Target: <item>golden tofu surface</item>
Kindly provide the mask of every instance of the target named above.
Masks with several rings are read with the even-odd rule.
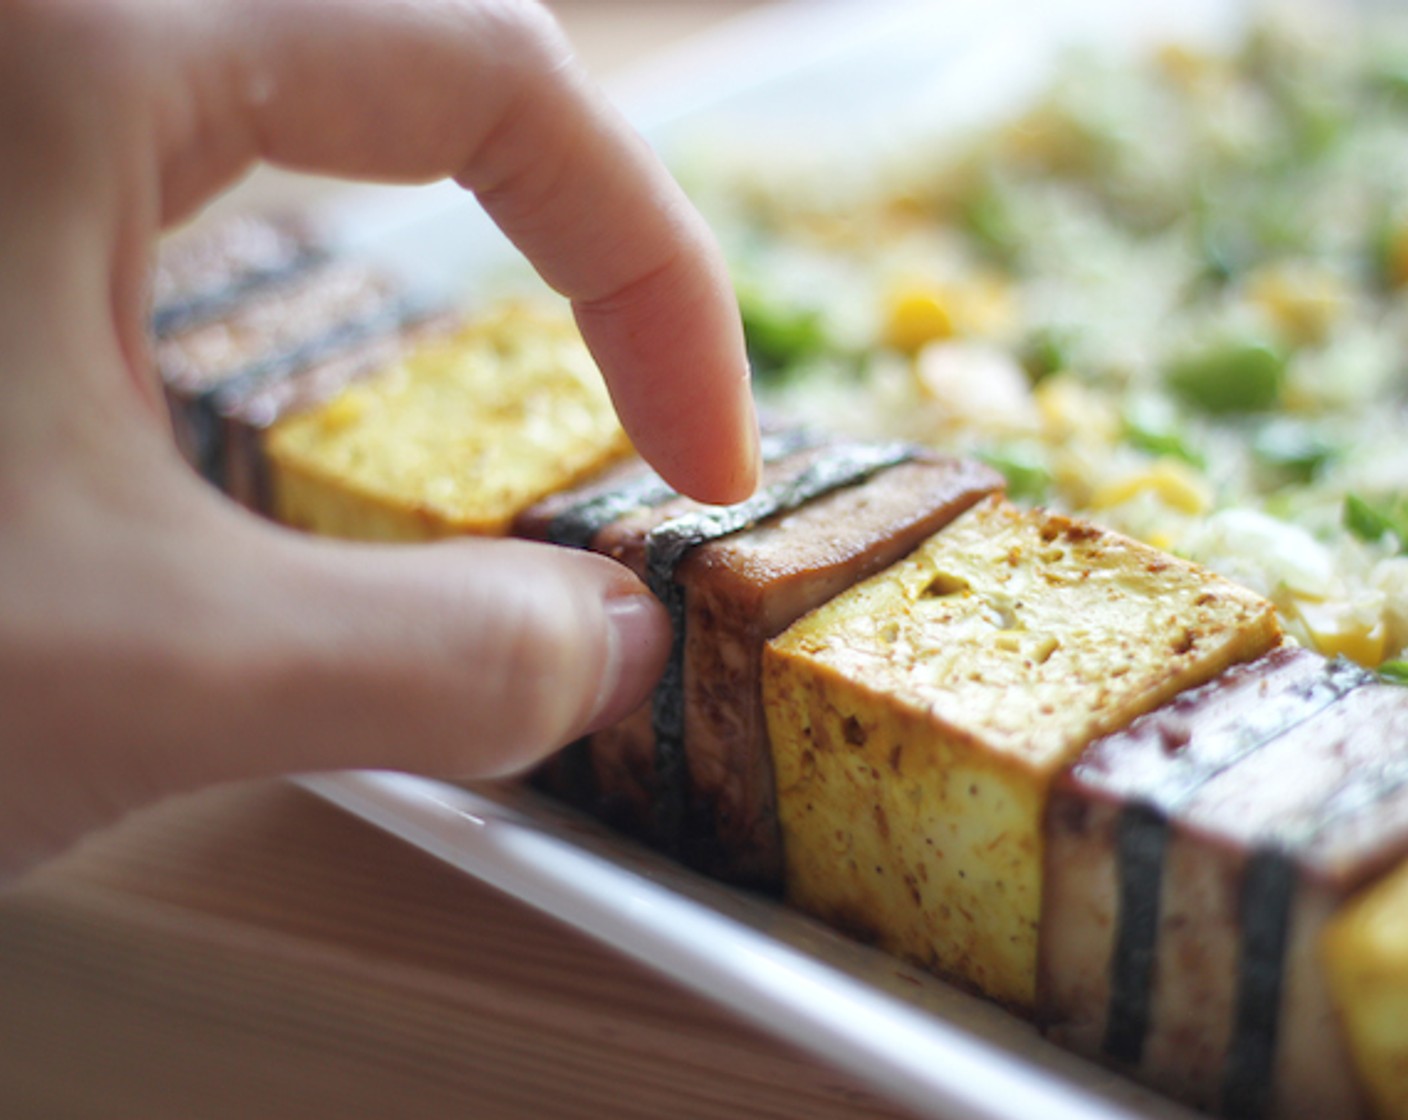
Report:
[[[1322,942],[1323,957],[1334,1002],[1347,1037],[1353,1062],[1378,1116],[1408,1117],[1408,863],[1350,901],[1329,923]]]
[[[1280,637],[1271,604],[1199,568],[1087,524],[989,498],[961,517],[899,564],[833,600],[769,643],[765,682],[790,896],[796,903],[1010,1005],[1028,1009],[1033,1002],[1036,935],[1041,896],[1042,822],[1050,782],[1093,738],[1119,728],[1182,690],[1269,649]]]
[[[279,421],[265,434],[277,519],[327,535],[366,539],[413,540],[464,534],[502,535],[518,512],[547,495],[576,483],[631,451],[595,366],[568,315],[515,305],[469,325],[447,339],[419,347],[379,375],[353,385],[323,406]]]

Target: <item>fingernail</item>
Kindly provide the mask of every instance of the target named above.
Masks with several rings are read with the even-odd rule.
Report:
[[[669,653],[671,642],[671,629],[667,612],[654,596],[643,591],[609,596],[605,603],[608,632],[607,662],[602,677],[602,682],[588,730],[594,731],[618,722],[645,702],[659,677]]]

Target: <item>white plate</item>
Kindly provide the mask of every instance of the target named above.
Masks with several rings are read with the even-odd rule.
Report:
[[[478,792],[392,773],[311,776],[302,783],[325,798],[445,861],[597,937],[853,1074],[920,1115],[951,1120],[1112,1120],[1130,1117],[1192,1117],[1192,1113],[1043,1041],[1029,1024],[878,952],[858,946],[769,901],[704,880],[521,789]],[[971,123],[1011,108],[1038,88],[1063,45],[1086,42],[1121,50],[1169,36],[1224,38],[1240,17],[1238,4],[1185,0],[1170,11],[1108,0],[1044,4],[1030,0],[992,0],[988,3],[798,0],[750,15],[621,81],[612,92],[640,127],[665,150],[692,130],[788,133],[802,127],[860,153],[879,151],[922,122]],[[415,190],[370,189],[327,215],[327,228],[346,248],[372,257],[439,295],[489,292],[509,250],[470,199],[450,184]]]
[[[871,1085],[876,1092],[934,1120],[1194,1120],[1193,1113],[1044,1041],[1030,1024],[887,955],[855,943],[766,898],[710,882],[521,788],[476,791],[400,774],[366,772],[303,778],[304,787],[467,873],[598,938]]]

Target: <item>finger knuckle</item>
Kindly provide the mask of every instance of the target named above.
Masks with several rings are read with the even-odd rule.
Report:
[[[554,17],[538,0],[480,0],[478,11],[487,41],[499,65],[534,73],[560,66],[571,54],[570,48]]]

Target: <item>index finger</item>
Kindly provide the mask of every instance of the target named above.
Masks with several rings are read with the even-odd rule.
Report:
[[[425,180],[453,176],[470,190],[551,285],[571,299],[584,336],[602,369],[623,424],[643,456],[674,486],[706,502],[741,501],[757,484],[757,434],[739,316],[720,252],[704,223],[651,151],[585,78],[551,17],[531,0],[424,0],[416,4],[371,0],[219,0],[191,13],[179,80],[198,90],[197,113],[163,137],[164,212],[180,212],[258,157],[303,170],[389,180]]]

